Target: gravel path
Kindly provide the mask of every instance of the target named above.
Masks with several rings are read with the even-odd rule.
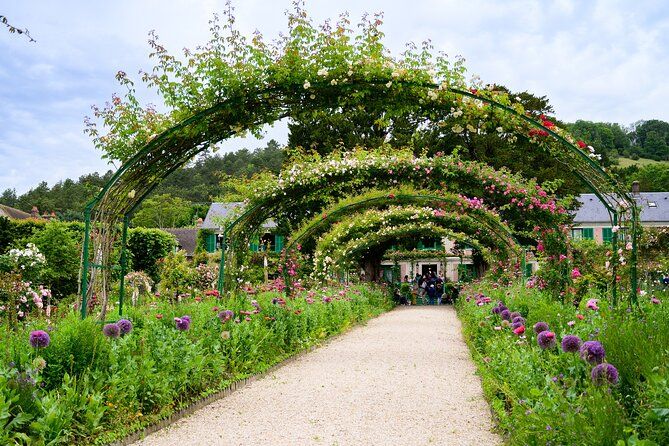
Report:
[[[151,435],[136,445],[398,445],[498,445],[502,443],[499,437],[490,431],[492,426],[488,404],[484,401],[479,379],[462,336],[460,323],[452,307],[401,307],[369,322],[367,326],[357,328],[225,398],[211,404],[168,428]]]

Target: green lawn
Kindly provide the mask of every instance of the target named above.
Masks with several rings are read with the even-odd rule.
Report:
[[[628,158],[622,157],[618,158],[620,167],[628,167],[634,165],[643,166],[647,165],[652,164],[662,163],[669,164],[669,161],[657,161],[649,159],[641,158],[637,160],[633,160]]]

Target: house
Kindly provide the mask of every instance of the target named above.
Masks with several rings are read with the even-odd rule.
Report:
[[[196,248],[197,242],[197,235],[200,228],[166,228],[162,230],[175,236],[176,240],[177,238],[178,249],[185,251],[188,259],[192,259]]]
[[[578,240],[585,239],[594,240],[600,243],[609,243],[613,236],[613,226],[606,208],[594,194],[582,194],[576,198],[581,205],[575,213],[571,233],[572,239]],[[640,209],[640,222],[643,227],[660,227],[669,226],[669,192],[639,192],[638,183],[634,183],[632,190],[632,195]]]
[[[224,225],[231,222],[243,212],[244,203],[240,202],[234,202],[222,203],[212,203],[200,229],[207,231],[208,233],[205,243],[206,250],[209,252],[214,252],[221,247]],[[283,249],[285,237],[277,232],[277,225],[274,221],[270,219],[263,224],[261,232],[251,239],[250,250],[255,252],[260,251],[280,252]]]
[[[414,251],[422,251],[426,255],[414,260],[401,260],[397,261],[399,277],[393,277],[393,270],[395,266],[395,262],[391,260],[385,260],[381,263],[383,278],[388,281],[401,280],[407,275],[411,280],[417,274],[425,275],[431,272],[444,277],[451,281],[456,282],[465,276],[475,275],[471,248],[465,248],[460,256],[454,253],[455,243],[447,238],[432,238],[426,237],[418,240]]]
[[[20,210],[12,207],[0,204],[0,217],[5,217],[11,220],[23,220],[32,218],[36,218],[29,213]],[[39,218],[39,216],[36,217]]]

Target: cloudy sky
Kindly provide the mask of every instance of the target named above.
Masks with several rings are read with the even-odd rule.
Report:
[[[503,84],[516,91],[526,90],[549,97],[560,119],[570,121],[581,119],[629,124],[642,119],[669,119],[669,7],[666,1],[476,0],[310,0],[306,5],[316,21],[336,17],[341,11],[349,11],[354,22],[365,12],[385,11],[386,43],[397,54],[407,42],[431,39],[436,49],[465,57],[470,74],[479,75],[483,81]],[[102,103],[119,90],[113,75],[121,69],[131,74],[148,67],[147,31],[155,29],[165,45],[175,53],[184,47],[194,47],[207,39],[210,15],[223,9],[224,0],[117,0],[110,2],[83,0],[3,0],[0,11],[15,26],[28,28],[37,42],[0,30],[0,190],[15,188],[20,194],[44,179],[51,185],[58,180],[108,168],[83,132],[83,117],[90,113],[90,104]],[[284,12],[290,5],[290,0],[236,0],[235,4],[239,27],[248,34],[257,29],[269,38],[286,28]],[[264,143],[252,139],[227,142],[222,150],[259,147]],[[285,143],[285,126],[277,125],[267,133]]]

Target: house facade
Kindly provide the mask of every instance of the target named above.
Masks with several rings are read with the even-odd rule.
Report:
[[[595,194],[582,194],[576,198],[581,205],[575,213],[570,235],[573,240],[594,240],[600,243],[609,243],[613,236],[613,225],[606,207],[599,200]],[[660,227],[669,226],[669,192],[639,192],[636,186],[631,192],[640,210],[640,222],[643,227]]]
[[[206,231],[205,247],[207,251],[211,253],[221,248],[224,225],[243,213],[244,202],[229,202],[227,203],[217,202],[211,204],[207,214],[202,224],[201,229]],[[263,251],[274,252],[279,253],[283,248],[285,239],[284,235],[277,232],[277,224],[272,220],[268,220],[263,225],[260,232],[251,239],[249,249],[254,252]]]

